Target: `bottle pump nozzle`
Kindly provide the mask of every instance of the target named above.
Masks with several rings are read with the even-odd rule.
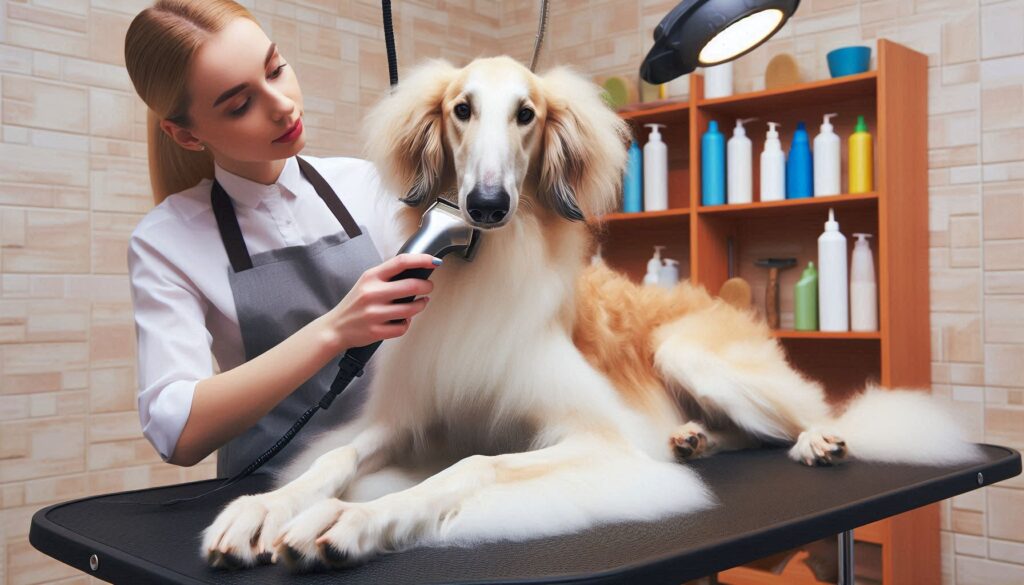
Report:
[[[744,124],[753,121],[757,120],[759,118],[747,118],[745,119],[737,119],[736,124],[734,130],[734,135],[742,136],[746,134]]]
[[[782,124],[775,122],[767,122],[769,129],[767,133],[767,138],[773,138],[777,139],[779,137],[778,128]]]
[[[821,126],[822,131],[828,130],[832,130],[833,126],[830,119],[839,115],[836,113],[830,113],[823,116],[823,122]]]
[[[651,128],[651,132],[649,138],[651,140],[657,139],[660,140],[661,136],[659,128],[664,128],[665,126],[664,124],[649,123],[643,125]]]

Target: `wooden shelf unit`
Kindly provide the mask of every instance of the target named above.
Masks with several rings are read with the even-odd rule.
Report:
[[[630,214],[618,213],[606,215],[599,224],[603,255],[610,265],[641,281],[654,244],[668,246],[662,256],[680,261],[680,275],[715,292],[728,277],[728,242],[733,240],[736,274],[749,280],[755,293],[754,302],[763,307],[766,271],[752,264],[755,258],[775,256],[798,257],[798,267],[781,272],[782,329],[776,333],[795,367],[826,384],[831,398],[838,399],[874,380],[888,387],[930,388],[930,359],[927,152],[927,57],[892,41],[878,40],[877,71],[783,88],[712,99],[703,98],[703,77],[691,74],[690,103],[663,104],[651,109],[622,112],[642,144],[649,132],[641,125],[654,122],[667,124],[662,133],[669,150],[669,211]],[[792,330],[792,288],[809,259],[817,261],[816,241],[832,207],[852,250],[854,232],[871,232],[879,294],[879,331],[871,333],[798,332]],[[842,186],[847,186],[847,141],[859,114],[864,116],[874,140],[874,192],[759,203],[759,160],[768,121],[778,122],[785,151],[799,120],[805,122],[810,137],[816,136],[824,113],[839,113],[833,122],[841,142]],[[881,549],[877,556],[882,585],[905,585],[941,582],[938,504],[858,528],[855,539]],[[701,207],[700,142],[712,119],[728,139],[737,118],[759,118],[745,126],[753,144],[753,204]],[[719,573],[720,582],[738,585],[798,583],[818,583],[800,560],[807,552],[799,552],[780,575],[750,565]]]

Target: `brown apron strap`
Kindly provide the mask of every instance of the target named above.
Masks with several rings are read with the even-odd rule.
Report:
[[[233,204],[221,185],[214,179],[211,191],[211,203],[221,237],[233,269],[236,273],[252,268],[253,264],[238,223]],[[300,157],[296,156],[302,174],[313,186],[317,193],[334,215],[350,238],[355,238],[362,233],[349,212],[323,177],[306,161]]]
[[[361,231],[347,209],[337,196],[335,192],[311,164],[300,157],[296,156],[301,171],[304,176],[314,187],[317,193],[335,216],[349,237],[353,239],[361,234]]]

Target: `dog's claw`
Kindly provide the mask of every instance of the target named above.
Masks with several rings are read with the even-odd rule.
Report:
[[[798,437],[796,442],[790,451],[790,457],[795,460],[800,461],[809,466],[830,466],[837,463],[846,457],[848,453],[845,441],[831,434],[827,434],[816,431],[803,431]]]

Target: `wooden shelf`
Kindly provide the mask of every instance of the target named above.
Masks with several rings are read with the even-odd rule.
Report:
[[[861,74],[805,83],[783,88],[734,95],[718,98],[697,100],[698,107],[711,112],[730,114],[744,117],[777,111],[794,109],[859,99],[871,98],[876,94],[877,84],[877,71],[871,71]]]
[[[668,257],[680,260],[680,274],[715,294],[729,276],[730,252],[734,274],[750,282],[756,306],[763,306],[767,273],[754,262],[762,257],[794,257],[800,267],[817,258],[817,240],[831,206],[852,249],[854,232],[871,232],[877,279],[880,332],[810,332],[783,330],[774,332],[793,367],[824,385],[832,399],[839,401],[874,381],[885,387],[929,387],[931,363],[930,344],[919,342],[930,335],[928,265],[927,56],[882,38],[877,43],[877,71],[706,100],[702,75],[691,74],[689,102],[669,103],[620,112],[642,143],[647,133],[642,124],[662,122],[669,155],[669,212],[612,214],[595,224],[605,236],[603,254],[634,279],[642,279],[653,245],[667,245]],[[832,123],[843,147],[841,186],[849,184],[845,138],[852,133],[858,116],[863,116],[874,139],[874,192],[738,205],[701,206],[701,138],[713,120],[728,135],[739,118],[757,117],[759,123],[746,125],[752,144],[753,193],[760,193],[760,158],[768,120],[780,124],[782,148],[786,151],[797,124],[803,122],[813,137],[824,114],[838,113]],[[938,507],[934,504],[856,529],[857,542],[877,546],[882,585],[941,582]],[[752,565],[720,573],[723,584],[814,583],[812,575],[773,575]],[[801,271],[795,268],[779,274],[784,327],[792,328],[792,289]]]
[[[834,332],[812,331],[777,330],[772,332],[776,338],[791,339],[821,339],[825,340],[829,339],[842,340],[881,340],[881,333],[877,331],[873,332]]]
[[[669,226],[677,224],[683,226],[687,226],[690,209],[671,209],[660,211],[626,213],[622,212],[609,213],[590,223],[594,225],[611,224],[621,225],[634,224],[646,227]]]
[[[685,120],[688,118],[689,102],[668,102],[666,103],[654,103],[639,107],[635,107],[628,109],[621,109],[618,113],[625,120],[637,123],[641,123],[653,122],[664,123],[674,120]]]
[[[746,204],[727,204],[711,206],[697,206],[697,213],[701,215],[720,217],[772,217],[785,216],[806,211],[827,215],[827,210],[831,207],[835,208],[837,214],[849,209],[865,209],[877,205],[878,193],[865,193],[863,194],[846,194],[831,196],[822,196],[798,199],[790,199],[779,201],[757,202]]]

